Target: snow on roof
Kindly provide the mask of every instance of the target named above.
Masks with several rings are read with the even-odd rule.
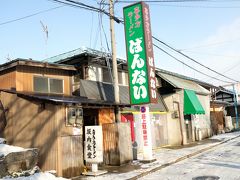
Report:
[[[14,178],[14,180],[67,180],[67,179],[60,177],[56,177],[50,173],[46,172],[39,172],[41,173],[36,173],[30,176],[24,177],[22,177]],[[4,177],[3,180],[13,180],[11,177]]]
[[[14,146],[13,146],[5,144],[0,144],[0,157],[2,155],[6,156],[8,154],[12,152],[18,152],[24,151],[28,150],[20,147]]]

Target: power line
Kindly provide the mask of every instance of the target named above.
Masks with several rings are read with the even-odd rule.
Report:
[[[217,1],[211,0],[146,0],[143,2],[150,3],[184,3],[188,2],[186,3],[191,2],[189,3],[195,2],[193,3],[202,2],[214,3],[218,3],[231,2],[229,1],[236,2],[240,2],[239,0],[223,0],[221,1],[217,0],[219,1],[215,0]],[[132,3],[141,2],[139,1],[128,1],[120,0],[115,3]]]
[[[224,57],[233,58],[240,58],[240,56],[229,55],[219,54],[209,53],[205,52],[193,51],[189,50],[185,50],[185,51],[190,53],[203,55],[212,56]],[[183,50],[178,50],[181,51]]]
[[[233,1],[231,2],[236,2],[236,3],[240,2],[239,0],[229,0],[223,1],[205,0],[151,0],[147,1],[143,1],[152,5],[163,6],[168,7],[172,7],[189,8],[208,8],[229,9],[236,9],[240,8],[240,6],[212,6],[202,5],[202,3],[221,3],[228,2]],[[118,1],[118,3],[134,3],[139,2],[141,1]],[[173,4],[174,3],[194,3],[194,5],[193,5]],[[197,3],[201,3],[201,4],[196,5]],[[170,4],[165,4],[167,3],[172,3]]]
[[[187,58],[192,61],[209,70],[217,74],[230,80],[235,82],[239,82],[235,80],[226,76],[225,75],[218,72],[210,68],[194,59],[185,54],[178,50],[172,47],[166,43],[153,36],[152,35],[153,39],[154,39],[164,45],[176,52]]]
[[[179,62],[183,64],[191,69],[192,69],[197,72],[211,78],[212,79],[214,79],[222,82],[229,83],[233,83],[231,82],[222,80],[215,77],[211,76],[196,69],[185,63],[172,55],[166,51],[155,44],[153,44],[154,46],[166,54]]]
[[[101,12],[113,19],[115,22],[120,23],[121,23],[121,21],[118,17],[110,15],[111,14],[103,9],[99,8],[89,5],[87,5],[87,4],[72,0],[51,0],[53,1],[67,5],[68,5],[81,8],[86,9],[91,11],[100,12]]]
[[[83,6],[81,6],[67,2],[66,2],[59,0],[49,0],[52,1],[62,4],[67,5],[72,7],[81,8],[87,10],[98,12],[97,10]]]
[[[184,2],[209,2],[209,0],[147,0],[143,2],[150,3],[169,3]],[[119,3],[132,3],[141,2],[139,1],[128,1],[130,0],[126,1],[120,0],[116,2]]]
[[[235,38],[235,39],[224,41],[217,42],[209,44],[205,44],[193,47],[181,49],[178,51],[185,51],[193,49],[197,49],[202,48],[213,46],[218,46],[218,45],[232,42],[239,40],[240,40],[240,38]]]
[[[58,9],[63,7],[65,6],[58,6],[53,8],[52,8],[37,12],[29,15],[25,16],[15,19],[0,23],[0,27],[2,25],[4,25],[18,21],[28,18],[38,15],[44,13]]]
[[[200,65],[211,71],[212,71],[219,75],[231,80],[235,82],[239,82],[231,78],[229,78],[226,76],[202,64],[190,57],[184,54],[178,50],[174,48],[160,40],[153,36],[152,37],[152,38],[163,44],[176,52],[177,52],[191,60]],[[214,77],[201,72],[201,71],[198,70],[192,67],[178,59],[167,52],[155,44],[152,44],[156,47],[160,50],[161,50],[166,54],[178,61],[190,68],[204,75],[217,80],[228,83],[233,83],[231,82],[230,82],[218,79]],[[121,23],[124,24],[124,22]]]
[[[228,72],[238,67],[240,64],[238,61],[237,63],[236,63],[228,68],[224,71],[222,72],[224,73]],[[217,76],[216,76],[214,77],[219,77]]]
[[[212,6],[196,5],[178,5],[162,4],[150,4],[153,5],[168,7],[172,7],[187,8],[199,8],[214,9],[239,9],[240,7],[240,6]]]

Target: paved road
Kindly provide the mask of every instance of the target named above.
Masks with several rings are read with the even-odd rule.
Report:
[[[145,176],[140,179],[149,180],[193,180],[191,179],[204,180],[195,177],[204,176],[212,176],[219,177],[220,180],[240,180],[240,137],[236,138],[223,144],[211,150],[205,152],[199,155],[186,160],[180,162]],[[212,180],[211,178],[207,180]]]

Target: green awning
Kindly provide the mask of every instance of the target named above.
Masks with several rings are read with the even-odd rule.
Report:
[[[191,114],[205,114],[205,112],[197,96],[196,95],[195,91],[185,89],[184,92],[184,115]]]

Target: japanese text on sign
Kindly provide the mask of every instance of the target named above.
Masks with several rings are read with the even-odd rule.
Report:
[[[102,127],[100,126],[85,126],[85,159],[87,162],[94,163],[99,163],[103,161],[103,148]]]
[[[129,75],[129,80],[130,96],[131,104],[157,103],[156,87],[155,71],[153,54],[150,23],[149,10],[147,5],[141,2],[124,8],[125,30],[126,43]]]

